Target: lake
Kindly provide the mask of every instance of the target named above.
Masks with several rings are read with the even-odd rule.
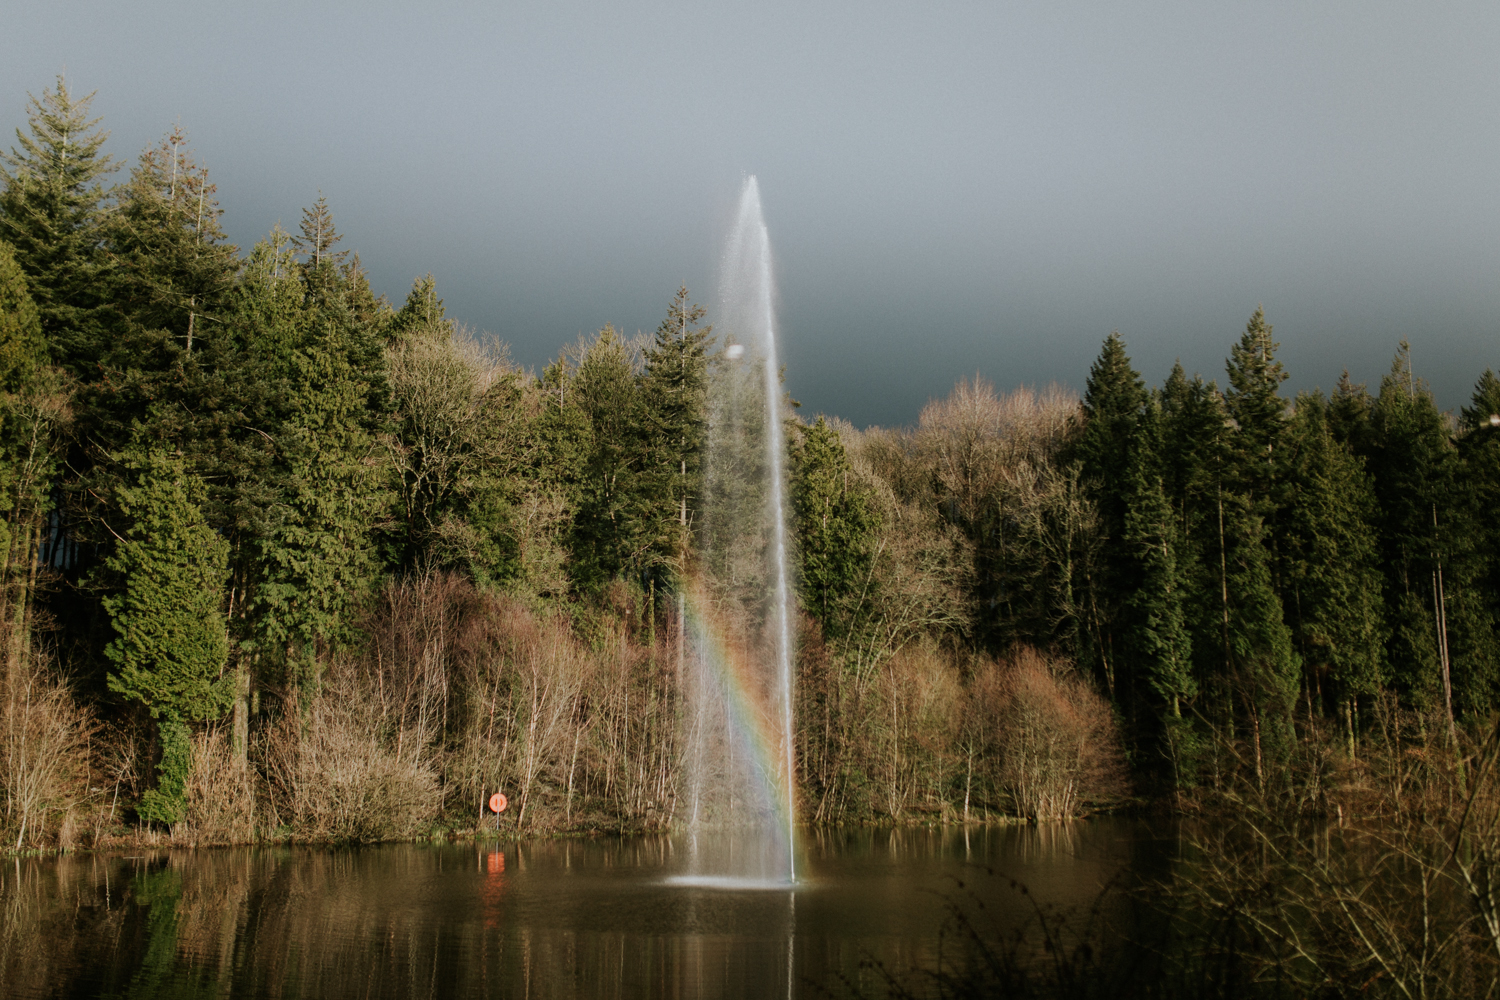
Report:
[[[795,889],[682,884],[682,877],[705,868],[701,860],[745,847],[733,838],[649,837],[503,841],[486,844],[406,844],[356,848],[272,847],[91,854],[0,862],[0,992],[9,997],[287,997],[743,998],[883,995],[884,974],[935,966],[941,948],[955,954],[950,913],[958,903],[988,932],[1013,928],[1031,917],[1033,898],[1061,908],[1087,908],[1109,883],[1166,870],[1173,846],[1131,819],[1107,818],[1061,825],[805,831],[799,848],[801,879]]]

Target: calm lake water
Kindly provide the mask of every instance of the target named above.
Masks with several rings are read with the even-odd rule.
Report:
[[[395,845],[356,849],[265,848],[98,855],[0,862],[0,993],[7,997],[280,997],[755,998],[853,995],[849,984],[878,997],[884,980],[871,961],[897,971],[936,963],[951,904],[961,901],[1004,928],[1028,919],[1032,904],[1009,886],[1013,878],[1053,906],[1087,908],[1107,882],[1165,871],[1173,851],[1134,821],[1105,819],[1047,827],[808,832],[801,843],[802,880],[795,889],[740,889],[683,885],[671,880],[694,871],[694,856],[735,849],[735,843],[674,837],[503,842],[486,845]]]

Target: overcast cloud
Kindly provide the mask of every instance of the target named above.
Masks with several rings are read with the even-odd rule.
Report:
[[[1482,369],[1499,365],[1500,6],[1493,3],[1050,3],[654,5],[0,3],[0,128],[23,124],[27,90],[39,95],[64,68],[75,91],[95,90],[115,157],[127,163],[180,120],[219,187],[227,232],[246,248],[279,220],[290,229],[321,189],[379,289],[399,303],[415,276],[433,270],[451,316],[508,341],[518,362],[539,367],[565,342],[605,324],[652,330],[680,281],[711,307],[718,252],[743,175],[758,174],[777,256],[789,388],[807,407],[865,423],[911,423],[924,402],[976,370],[1002,385],[1061,381],[1080,389],[1103,336],[1118,328],[1148,382],[1161,382],[1174,358],[1221,381],[1224,356],[1258,302],[1273,321],[1295,389],[1334,385],[1342,368],[1375,385],[1403,335],[1444,408],[1461,406]]]

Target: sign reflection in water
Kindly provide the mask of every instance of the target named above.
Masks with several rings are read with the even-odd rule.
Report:
[[[808,874],[799,889],[738,892],[668,886],[667,880],[686,872],[688,847],[682,838],[529,842],[495,845],[401,845],[345,850],[274,848],[167,852],[146,856],[79,856],[14,861],[0,868],[0,992],[8,996],[233,997],[720,997],[821,996],[842,993],[841,974],[873,988],[879,976],[863,963],[872,958],[894,969],[934,965],[942,925],[960,880],[991,895],[1002,920],[1022,919],[1029,909],[1007,889],[1006,876],[1021,879],[1039,897],[1064,906],[1086,906],[1122,867],[1154,868],[1164,851],[1128,822],[1105,820],[1057,827],[810,832],[804,845]]]

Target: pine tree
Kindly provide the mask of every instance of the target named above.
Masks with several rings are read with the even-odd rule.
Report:
[[[179,820],[185,804],[183,784],[191,758],[184,750],[187,722],[219,718],[229,706],[232,697],[231,678],[222,673],[230,649],[221,607],[229,547],[204,521],[201,509],[203,486],[178,459],[152,449],[135,449],[118,457],[129,478],[118,490],[118,509],[130,522],[115,552],[105,566],[122,581],[122,588],[102,601],[117,635],[104,652],[116,668],[108,677],[110,690],[126,699],[142,702],[160,725],[163,748],[158,787],[143,797],[139,810],[143,818],[165,822]]]
[[[340,642],[349,636],[348,613],[371,587],[377,566],[368,531],[383,503],[367,459],[375,444],[357,423],[362,388],[355,373],[333,352],[313,347],[296,359],[302,375],[296,412],[282,428],[279,445],[282,481],[279,500],[271,514],[273,521],[260,545],[263,578],[257,593],[258,624],[268,649],[284,653],[292,682],[308,696],[317,679],[317,656],[324,645]]]
[[[99,182],[113,167],[101,148],[109,133],[96,131],[99,119],[87,116],[93,94],[75,100],[60,75],[55,90],[44,91],[41,98],[29,97],[27,134],[16,130],[20,148],[0,157],[7,167],[0,196],[0,238],[10,243],[29,283],[52,358],[78,377],[91,377],[93,362],[104,342],[100,295],[108,263],[98,249],[105,194]]]
[[[1268,764],[1284,764],[1291,750],[1293,710],[1302,669],[1273,579],[1272,564],[1264,523],[1248,499],[1238,495],[1225,496],[1224,556],[1226,564],[1226,678],[1248,712],[1245,721],[1251,739],[1258,779],[1264,780]]]
[[[355,251],[340,269],[348,312],[354,323],[360,328],[375,332],[383,332],[387,335],[395,314],[385,296],[375,294],[365,271],[359,254]]]
[[[1163,492],[1172,511],[1177,539],[1177,569],[1185,591],[1183,606],[1195,673],[1201,686],[1213,695],[1203,709],[1223,716],[1216,721],[1227,724],[1227,686],[1228,568],[1224,527],[1226,472],[1230,459],[1228,419],[1216,385],[1197,376],[1189,380],[1179,362],[1165,383],[1161,395],[1161,434],[1160,448]]]
[[[1500,703],[1500,579],[1500,522],[1495,512],[1500,509],[1500,401],[1500,379],[1487,369],[1476,382],[1469,406],[1462,408],[1459,420],[1458,459],[1450,501],[1460,509],[1461,533],[1450,545],[1445,595],[1449,600],[1446,617],[1452,624],[1450,657],[1459,711],[1483,717]]]
[[[1272,340],[1272,329],[1258,307],[1226,364],[1229,387],[1224,394],[1224,408],[1234,427],[1227,439],[1229,452],[1223,504],[1223,557],[1227,568],[1226,641],[1230,677],[1247,700],[1258,771],[1262,766],[1262,752],[1268,748],[1276,760],[1290,751],[1292,706],[1298,691],[1300,666],[1285,619],[1281,587],[1283,531],[1286,405],[1278,390],[1287,376],[1275,353],[1279,345]]]
[[[1109,335],[1090,371],[1082,404],[1085,424],[1072,453],[1073,459],[1079,462],[1085,481],[1093,486],[1100,498],[1100,515],[1107,537],[1118,539],[1122,533],[1125,514],[1123,485],[1126,479],[1132,444],[1149,396],[1139,375],[1132,367],[1123,341],[1116,332]]]
[[[1353,454],[1365,459],[1370,454],[1372,439],[1371,421],[1374,402],[1363,383],[1354,384],[1345,369],[1327,408],[1327,420],[1329,431],[1334,440],[1349,450]]]

